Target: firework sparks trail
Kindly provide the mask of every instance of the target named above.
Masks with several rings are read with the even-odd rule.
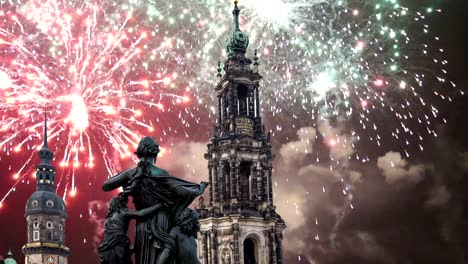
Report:
[[[142,133],[151,132],[159,125],[152,122],[153,116],[146,116],[148,112],[163,112],[165,100],[177,104],[188,102],[189,97],[172,90],[177,80],[177,73],[163,61],[144,61],[144,56],[167,55],[170,51],[166,37],[157,34],[135,20],[131,11],[113,10],[104,3],[76,2],[46,1],[34,1],[3,7],[0,16],[2,27],[0,31],[0,50],[2,57],[0,68],[0,108],[2,115],[0,126],[2,133],[0,146],[7,155],[17,152],[33,152],[39,148],[44,110],[50,113],[50,139],[65,143],[58,147],[60,167],[70,167],[71,171],[60,178],[58,188],[66,177],[64,198],[69,188],[71,197],[76,195],[75,170],[81,167],[93,168],[95,164],[95,152],[92,147],[104,140],[123,158],[127,158]],[[0,201],[2,203],[20,182],[24,182],[29,172],[27,164],[32,160],[32,154],[13,176],[15,184]],[[105,163],[108,172],[116,172],[111,160]],[[99,154],[111,152],[107,147],[102,147]],[[147,72],[147,68],[154,66],[153,71]],[[149,39],[150,32],[154,35]]]
[[[109,174],[115,172],[116,166],[111,154],[116,152],[120,158],[127,158],[140,135],[154,130],[163,138],[168,136],[189,135],[194,129],[191,123],[209,119],[216,109],[212,99],[217,61],[224,57],[224,42],[231,29],[231,5],[221,0],[186,1],[182,0],[83,1],[37,0],[24,2],[10,1],[1,5],[0,18],[0,109],[2,116],[0,123],[0,145],[7,156],[15,152],[34,151],[38,148],[43,110],[51,112],[51,139],[59,142],[60,165],[72,170],[59,186],[76,195],[75,171],[81,167],[94,168],[96,157],[102,160]],[[242,29],[248,33],[252,49],[258,48],[263,78],[262,103],[264,115],[279,119],[288,118],[288,122],[279,122],[271,132],[273,136],[285,133],[284,124],[290,124],[292,129],[311,125],[317,128],[321,122],[344,123],[349,140],[333,141],[329,148],[338,149],[353,146],[348,158],[367,163],[370,159],[367,149],[358,149],[359,144],[373,143],[379,149],[386,145],[405,143],[400,149],[408,158],[416,146],[422,150],[426,138],[435,136],[434,123],[446,120],[438,114],[438,105],[452,100],[454,83],[448,80],[443,49],[428,43],[437,43],[439,37],[431,35],[427,18],[442,11],[431,6],[405,7],[402,0],[369,0],[245,0],[240,2]],[[18,171],[13,188],[0,200],[1,204],[28,172],[23,165]],[[181,130],[164,119],[173,113],[179,119]],[[343,166],[330,156],[330,168]],[[352,194],[347,196],[350,207]]]

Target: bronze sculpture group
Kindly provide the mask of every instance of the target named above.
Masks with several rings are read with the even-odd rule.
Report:
[[[159,145],[153,137],[145,137],[141,140],[135,153],[140,160],[136,167],[122,172],[107,180],[102,187],[104,191],[110,191],[122,187],[123,191],[116,197],[111,200],[105,223],[104,239],[99,247],[99,252],[101,264],[132,264],[131,255],[135,254],[136,264],[176,264],[183,263],[190,264],[201,263],[197,257],[196,234],[199,228],[198,213],[188,207],[196,197],[202,195],[208,184],[204,182],[197,184],[180,179],[155,166],[156,159],[159,152]],[[132,248],[127,234],[129,223],[131,219],[136,219],[135,236],[135,243]],[[127,208],[127,204],[129,195],[133,198],[136,211]]]

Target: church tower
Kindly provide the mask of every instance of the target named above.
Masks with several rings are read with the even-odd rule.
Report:
[[[209,175],[209,204],[201,197],[198,209],[200,216],[200,231],[198,239],[199,256],[203,264],[272,264],[283,263],[282,248],[283,229],[287,226],[277,213],[273,204],[272,183],[272,161],[274,157],[271,152],[271,145],[263,127],[260,113],[259,82],[262,77],[258,72],[258,58],[255,50],[253,61],[245,56],[249,41],[247,34],[239,29],[239,10],[236,0],[233,12],[234,27],[227,40],[226,49],[228,57],[224,64],[224,75],[221,74],[222,70],[218,62],[218,75],[220,79],[215,89],[218,102],[218,123],[215,129],[205,157],[208,161]]]
[[[45,121],[44,130],[44,143],[38,154],[40,162],[36,169],[36,190],[29,198],[26,205],[25,217],[27,222],[27,243],[23,248],[26,264],[67,264],[70,252],[69,248],[65,246],[65,222],[68,217],[64,201],[56,194],[55,187],[55,169],[52,165],[53,153],[48,147],[47,142],[47,121]]]

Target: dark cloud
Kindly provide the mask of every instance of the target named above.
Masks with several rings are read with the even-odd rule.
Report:
[[[275,203],[279,212],[285,220],[288,226],[285,232],[285,254],[287,263],[312,263],[316,264],[339,263],[463,263],[464,254],[462,249],[466,247],[466,241],[460,233],[467,229],[460,223],[462,209],[459,185],[463,181],[461,177],[466,167],[466,154],[461,154],[453,162],[450,175],[447,174],[447,163],[436,156],[423,163],[403,159],[398,152],[388,152],[373,163],[357,164],[348,161],[345,167],[337,171],[314,160],[310,155],[318,145],[315,133],[322,133],[311,128],[301,128],[296,139],[279,146],[279,157],[275,162]],[[453,147],[436,145],[427,147],[443,156],[453,152]],[[343,192],[348,183],[351,187],[353,210],[346,206],[349,200]],[[327,127],[327,131],[335,136],[340,135],[331,127]],[[342,182],[341,178],[347,179],[349,183]]]

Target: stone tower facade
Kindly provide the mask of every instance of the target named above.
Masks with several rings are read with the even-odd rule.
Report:
[[[36,167],[36,190],[29,198],[26,205],[25,217],[27,222],[27,243],[23,248],[26,264],[67,264],[70,252],[69,248],[65,246],[65,224],[67,217],[66,207],[64,201],[56,194],[55,187],[55,169],[52,165],[53,153],[48,147],[47,142],[47,123],[45,120],[44,135],[44,143],[38,154],[41,163]]]
[[[269,137],[265,132],[260,113],[259,82],[262,77],[258,72],[258,58],[256,52],[252,61],[245,56],[249,41],[247,34],[239,29],[239,10],[236,0],[233,12],[234,28],[226,43],[226,50],[229,56],[224,65],[224,77],[219,63],[218,66],[218,76],[220,80],[216,88],[218,104],[218,122],[204,158],[208,159],[209,177],[209,203],[205,203],[202,197],[198,206],[201,227],[198,237],[199,256],[203,264],[272,264],[283,263],[282,248],[283,229],[287,226],[277,213],[273,204],[272,181],[272,163],[273,157]]]

